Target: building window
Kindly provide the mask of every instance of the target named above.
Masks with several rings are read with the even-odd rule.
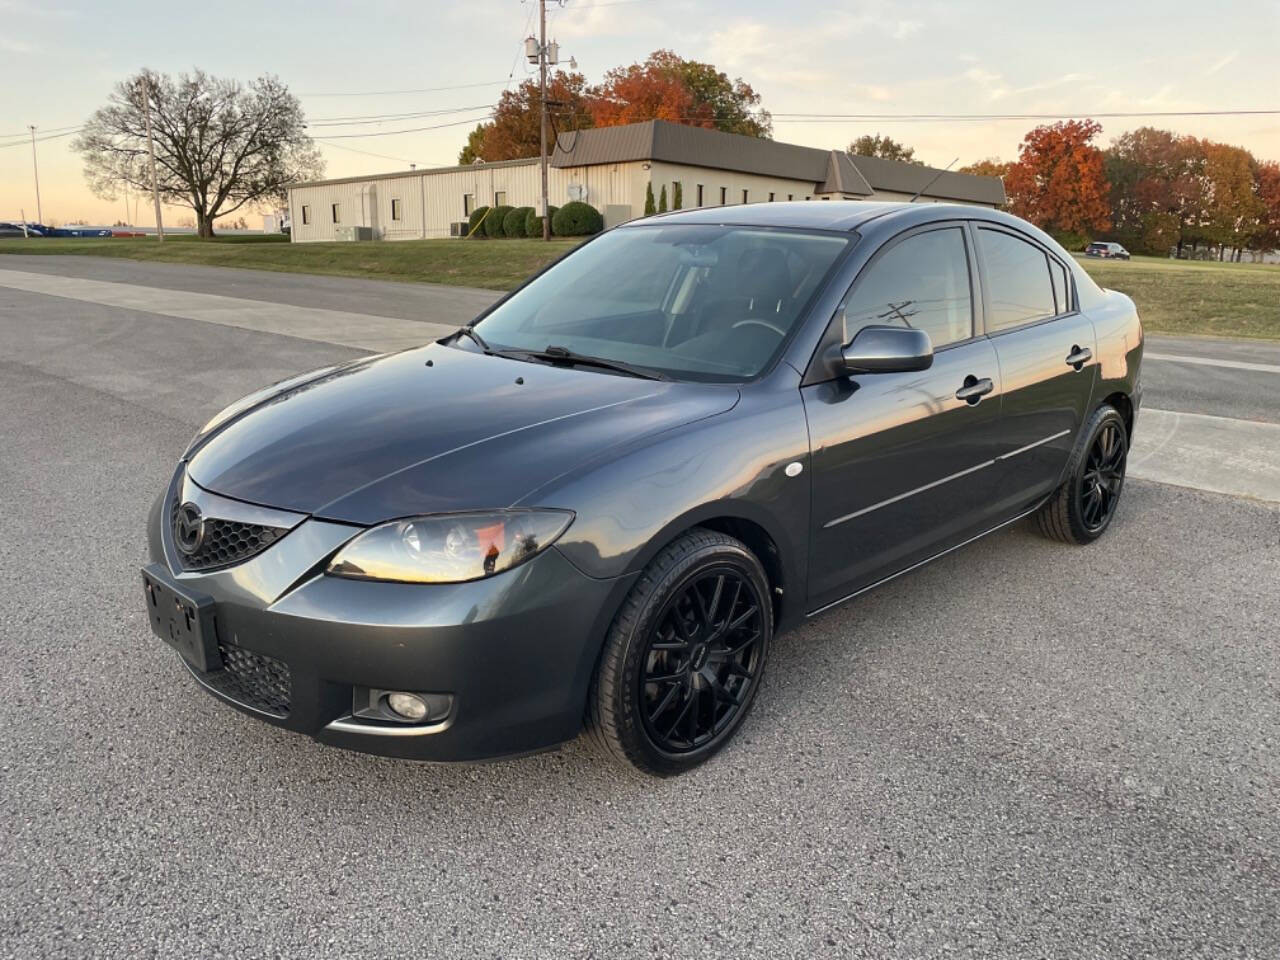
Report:
[[[768,197],[768,202],[774,202],[775,198],[775,196],[774,192],[769,192]]]
[[[742,203],[746,205],[749,201],[748,196],[748,190],[743,188],[742,195]]]
[[[496,191],[494,197],[495,197],[494,204],[496,206],[502,206],[507,204],[507,191]]]
[[[464,195],[464,216],[469,218],[476,206],[475,201],[475,195],[469,193]]]
[[[311,210],[310,205],[303,205],[301,208],[301,217],[303,226],[311,223]]]
[[[699,208],[704,205],[704,188],[702,184],[698,184],[696,193],[697,195],[697,200],[696,204]]]
[[[336,224],[340,223],[340,203],[333,203],[331,206],[332,223]]]
[[[402,214],[402,201],[396,197],[391,200],[391,219],[394,221],[399,221],[403,219]]]

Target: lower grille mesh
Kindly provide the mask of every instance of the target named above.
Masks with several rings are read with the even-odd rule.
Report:
[[[223,662],[223,669],[200,675],[201,679],[214,690],[231,699],[261,712],[280,718],[288,717],[291,704],[291,674],[287,664],[268,656],[239,647],[219,642],[218,646]]]

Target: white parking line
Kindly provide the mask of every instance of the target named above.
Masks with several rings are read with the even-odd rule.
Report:
[[[1129,476],[1219,493],[1280,503],[1280,424],[1244,420],[1208,415],[1168,411],[1144,407],[1139,414],[1127,470]]]
[[[1264,372],[1280,374],[1280,365],[1185,355],[1174,355],[1146,352],[1143,356],[1144,360],[1165,361]]]
[[[453,332],[457,327],[387,317],[130,284],[0,269],[0,285],[43,295],[61,297],[156,314],[335,344],[377,353],[423,344]]]

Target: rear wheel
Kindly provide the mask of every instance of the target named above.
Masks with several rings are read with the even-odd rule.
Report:
[[[589,734],[607,755],[655,775],[671,776],[700,764],[724,746],[744,720],[760,684],[773,627],[768,581],[759,561],[741,541],[717,532],[696,528],[668,546],[649,564],[625,601],[610,630],[589,697],[587,723]]]
[[[1128,438],[1124,419],[1114,407],[1104,404],[1095,411],[1082,434],[1082,441],[1072,453],[1065,482],[1036,515],[1037,524],[1044,535],[1059,541],[1083,545],[1096,540],[1111,524],[1123,487],[1127,460]]]

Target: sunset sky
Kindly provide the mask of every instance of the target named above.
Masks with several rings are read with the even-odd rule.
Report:
[[[708,62],[752,84],[774,114],[1098,114],[1198,110],[1280,110],[1280,2],[1050,4],[711,0],[570,0],[551,14],[549,32],[592,82],[611,67],[642,59],[659,47]],[[519,0],[316,2],[75,2],[71,0],[0,0],[0,47],[5,77],[0,96],[0,219],[37,216],[27,124],[53,135],[76,126],[104,102],[112,84],[143,66],[166,73],[200,68],[246,80],[265,72],[276,73],[299,95],[332,177],[454,163],[467,134],[508,82],[520,82],[531,69],[520,54],[522,39],[536,28],[536,4]],[[933,165],[1016,156],[1019,140],[1038,120],[805,121],[776,116],[773,135],[779,140],[833,149],[864,133],[884,132],[917,148],[917,157]],[[37,144],[44,220],[110,223],[126,217],[124,201],[105,202],[88,191],[69,135]],[[1221,117],[1104,117],[1100,146],[1125,129],[1151,124],[1245,147],[1260,158],[1280,160],[1280,115]],[[457,110],[429,118],[344,127],[331,118]],[[452,124],[428,132],[367,136],[436,124]],[[136,222],[151,225],[151,211],[142,203]]]

